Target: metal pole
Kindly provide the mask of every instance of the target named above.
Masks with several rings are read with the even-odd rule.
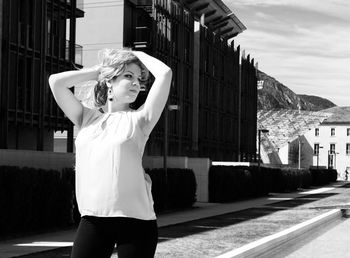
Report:
[[[298,169],[301,169],[301,146],[300,135],[298,138]]]
[[[261,130],[258,130],[258,169],[260,172],[260,162],[261,156],[260,158],[261,154],[260,156],[261,150],[260,146],[261,144]]]
[[[241,148],[241,108],[242,98],[241,100],[242,82],[242,58],[240,50],[240,46],[239,45],[237,49],[239,58],[238,70],[239,68],[238,77],[238,137],[237,142],[238,146],[238,160],[239,162],[242,161]]]
[[[166,104],[164,111],[164,150],[163,161],[163,165],[165,176],[165,185],[167,188],[167,164],[168,146],[168,105]]]

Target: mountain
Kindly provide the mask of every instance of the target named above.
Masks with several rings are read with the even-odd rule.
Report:
[[[350,106],[346,106],[348,107],[333,107],[322,111],[324,112],[332,114],[333,115],[322,122],[325,124],[349,124],[350,122]]]
[[[281,83],[274,78],[268,75],[261,71],[258,71],[258,76],[259,80],[263,81],[263,88],[258,90],[258,109],[266,110],[275,109],[297,109],[311,111],[318,111],[324,109],[330,108],[336,106],[335,104],[330,101],[326,99],[315,96],[303,95],[298,95]]]
[[[298,94],[298,96],[306,101],[307,101],[315,105],[315,107],[319,107],[319,109],[314,111],[331,108],[336,106],[335,104],[327,99],[323,98],[317,96],[307,95]]]

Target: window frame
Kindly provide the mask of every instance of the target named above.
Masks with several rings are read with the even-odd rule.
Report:
[[[319,154],[320,144],[318,143],[314,143],[314,150],[313,154],[314,156],[318,156]]]
[[[319,128],[315,128],[315,136],[319,136]]]
[[[331,128],[331,136],[335,136],[336,134],[335,128]]]

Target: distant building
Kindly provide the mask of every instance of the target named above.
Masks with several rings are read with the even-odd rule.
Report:
[[[145,155],[156,156],[163,156],[166,145],[168,155],[175,156],[206,157],[216,160],[225,160],[236,161],[243,158],[248,161],[255,158],[256,150],[256,124],[257,82],[254,60],[249,57],[241,57],[239,48],[227,42],[246,28],[225,4],[220,0],[198,0],[184,1],[162,0],[142,0],[108,1],[97,0],[85,4],[85,18],[77,22],[77,39],[83,46],[83,66],[96,65],[98,49],[128,47],[147,52],[161,59],[170,65],[173,71],[173,82],[168,103],[169,107],[163,115],[151,135],[145,150]],[[85,100],[91,89],[76,84],[76,94],[80,99]],[[146,93],[140,95],[139,102],[145,101]],[[65,149],[57,145],[57,149]]]
[[[281,110],[259,111],[258,116],[258,127],[270,130],[267,134],[262,134],[261,147],[262,159],[264,163],[275,165],[287,165],[291,166],[304,168],[315,167],[324,167],[337,169],[342,178],[346,170],[350,173],[350,107],[335,107],[317,112],[293,110]]]
[[[317,167],[317,159],[320,166],[324,166],[337,169],[338,172],[344,180],[345,171],[350,172],[350,107],[336,107],[324,110],[324,111],[332,114],[329,118],[325,119],[320,125],[309,133],[309,140],[314,152],[313,155],[313,165]]]
[[[78,66],[81,61],[81,47],[75,44],[75,29],[76,19],[84,16],[81,0],[0,0],[0,95],[0,149],[13,149],[47,151],[53,151],[53,134],[55,130],[67,130],[72,139],[72,125],[66,118],[55,102],[48,86],[48,76],[52,73],[72,69],[74,64]],[[72,152],[72,145],[69,145],[67,150]]]

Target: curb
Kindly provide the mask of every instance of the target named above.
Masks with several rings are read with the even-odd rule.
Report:
[[[311,219],[296,225],[288,229],[282,231],[278,233],[268,236],[256,241],[246,245],[223,254],[216,257],[217,258],[232,258],[255,257],[271,257],[276,254],[281,250],[285,248],[294,241],[296,241],[306,233],[311,233],[309,232],[315,231],[325,223],[329,223],[339,219],[342,217],[342,211],[339,209],[334,209],[323,214]]]

